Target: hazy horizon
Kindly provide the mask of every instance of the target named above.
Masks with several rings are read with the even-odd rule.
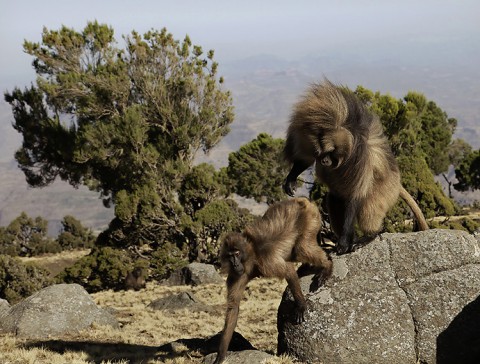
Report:
[[[0,86],[4,90],[30,82],[34,79],[30,56],[23,53],[22,45],[24,40],[40,41],[43,27],[56,30],[63,25],[80,30],[90,21],[96,20],[114,27],[117,40],[134,29],[140,32],[166,27],[178,39],[183,39],[187,33],[194,43],[216,51],[216,57],[220,64],[260,54],[269,54],[292,60],[320,52],[349,52],[361,58],[369,55],[361,53],[363,48],[371,49],[372,45],[391,43],[390,51],[387,46],[380,49],[388,57],[389,52],[408,47],[411,42],[433,43],[472,40],[480,40],[480,3],[473,0],[459,2],[444,0],[413,1],[347,0],[334,2],[326,1],[301,0],[294,3],[289,1],[255,1],[247,0],[240,3],[207,0],[200,2],[189,0],[176,2],[144,0],[134,2],[122,1],[60,1],[47,0],[40,2],[28,0],[14,2],[1,0],[0,33],[3,55],[0,59]],[[421,58],[423,52],[416,50]]]

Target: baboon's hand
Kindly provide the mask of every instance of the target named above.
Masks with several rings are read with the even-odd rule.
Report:
[[[300,324],[304,322],[305,321],[304,316],[305,310],[306,308],[304,307],[296,306],[293,315],[293,323],[296,324]]]
[[[311,292],[313,291],[317,291],[320,287],[324,285],[328,277],[328,275],[326,272],[322,271],[323,272],[317,273],[315,274],[309,287]]]
[[[284,183],[283,185],[283,189],[286,194],[292,197],[295,195],[296,185],[296,180],[290,180],[287,178]]]

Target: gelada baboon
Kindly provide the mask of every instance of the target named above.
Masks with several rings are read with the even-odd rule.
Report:
[[[296,186],[296,179],[302,172],[315,163],[316,177],[328,187],[327,207],[333,231],[338,236],[337,253],[342,254],[354,249],[354,226],[355,222],[365,235],[364,240],[371,240],[382,228],[384,217],[396,202],[399,196],[403,198],[411,209],[417,221],[420,230],[427,230],[428,226],[420,209],[412,197],[401,185],[398,165],[383,131],[379,118],[373,113],[367,110],[359,98],[351,91],[344,87],[336,86],[326,80],[321,84],[314,84],[296,105],[290,120],[284,152],[286,158],[293,166],[285,181],[283,188],[288,195],[293,196]]]
[[[128,273],[125,279],[125,288],[128,290],[132,289],[136,291],[141,290],[139,289],[145,288],[146,284],[145,279],[145,273],[143,269],[139,267],[135,267],[133,271],[128,272]]]
[[[320,285],[331,274],[332,262],[324,251],[317,243],[317,238],[321,225],[321,217],[317,206],[304,198],[295,198],[277,203],[269,207],[263,216],[245,228],[242,233],[229,233],[223,241],[220,253],[220,258],[224,271],[228,272],[227,285],[227,309],[225,323],[222,333],[217,357],[215,363],[220,363],[224,360],[237,322],[240,301],[247,283],[256,276],[285,278],[295,300],[294,323],[301,323],[304,319],[304,312],[306,308],[306,301],[301,291],[299,279],[293,262],[301,262],[306,264],[298,269],[314,269],[316,285]]]

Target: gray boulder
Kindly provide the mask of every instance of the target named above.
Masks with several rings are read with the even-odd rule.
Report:
[[[333,258],[334,262],[333,276],[318,291],[310,292],[311,276],[302,278],[302,288],[308,302],[306,322],[300,325],[292,325],[291,316],[293,301],[290,292],[286,291],[279,308],[278,319],[279,340],[278,345],[278,354],[287,353],[307,363],[436,363],[461,363],[480,362],[480,263],[480,252],[479,241],[467,233],[449,230],[432,230],[423,232],[404,234],[384,234],[366,246],[353,253]]]
[[[7,312],[10,307],[9,302],[3,299],[0,299],[0,317]]]
[[[14,333],[18,336],[39,339],[43,339],[53,336],[60,336],[66,334],[74,333],[87,328],[94,323],[100,325],[108,325],[119,328],[118,322],[110,313],[98,307],[84,288],[77,284],[59,284],[42,289],[9,309],[0,320],[0,333]]]
[[[182,292],[182,293],[171,295],[153,301],[146,307],[152,310],[174,310],[187,308],[192,311],[204,311],[208,312],[211,311],[211,307],[202,303],[197,299],[193,293],[189,292]]]
[[[173,272],[168,279],[163,282],[163,284],[168,285],[190,285],[195,286],[203,284],[219,284],[224,283],[224,281],[213,265],[206,264],[194,262],[189,264],[185,267],[179,269]]]

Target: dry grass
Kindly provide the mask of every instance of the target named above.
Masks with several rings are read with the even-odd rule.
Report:
[[[108,327],[95,326],[74,336],[54,338],[43,341],[27,341],[8,335],[0,335],[0,364],[7,364],[48,364],[72,363],[76,364],[97,363],[160,363],[179,364],[200,363],[203,358],[202,354],[177,347],[174,354],[160,351],[160,346],[180,339],[207,338],[219,332],[223,326],[226,290],[225,285],[209,285],[198,287],[179,286],[175,287],[166,287],[151,283],[141,291],[102,292],[91,295],[97,304],[105,308],[112,308],[122,327],[119,331]],[[276,312],[287,282],[267,279],[257,279],[250,283],[242,302],[237,331],[250,341],[256,348],[274,354],[276,350],[277,335],[276,324]],[[201,303],[208,305],[208,310],[169,310],[155,311],[145,308],[149,303],[159,298],[178,293],[190,290]],[[268,362],[268,364],[288,364],[293,362],[290,358],[281,357]],[[54,261],[51,257],[48,265]]]
[[[59,254],[48,254],[40,256],[26,257],[18,257],[24,263],[31,263],[36,265],[49,271],[51,276],[54,277],[55,276],[66,268],[72,266],[76,261],[89,253],[91,249],[83,249],[85,250],[66,251]]]

